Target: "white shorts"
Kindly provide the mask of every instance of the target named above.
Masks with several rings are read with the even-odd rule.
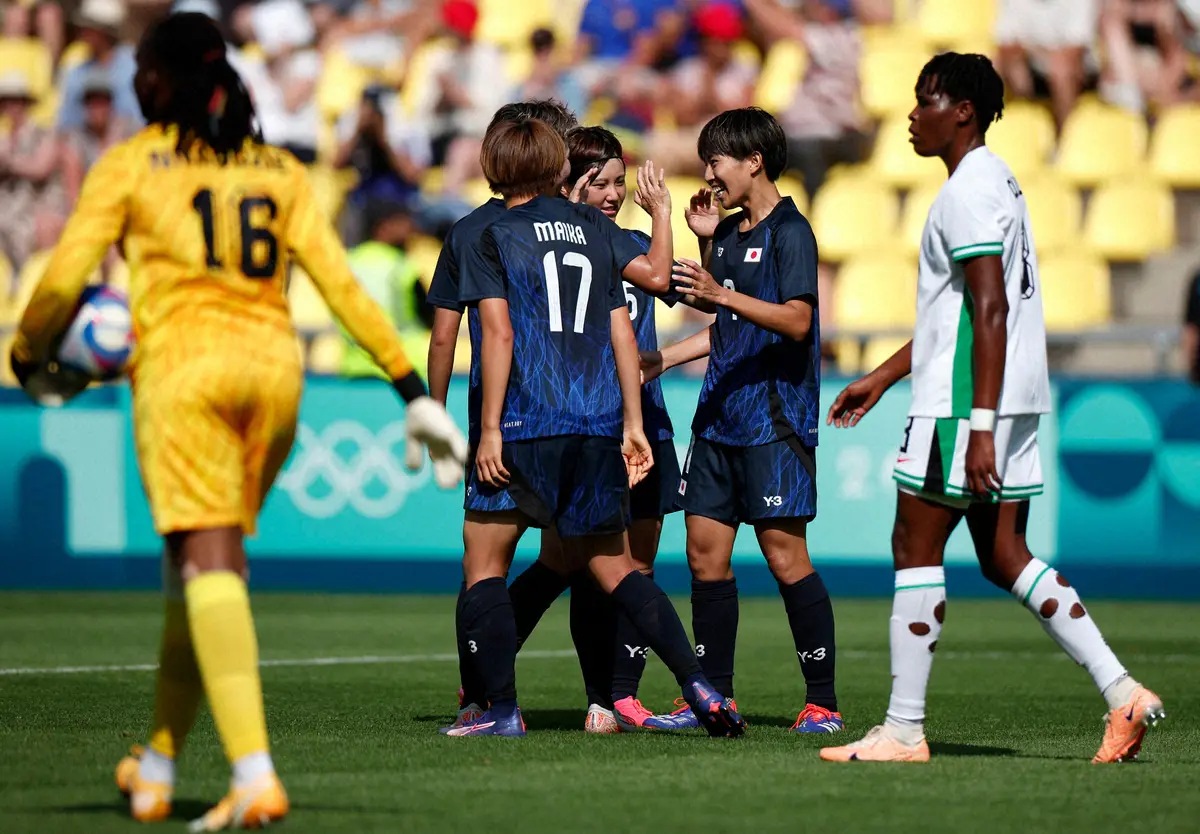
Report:
[[[953,506],[964,507],[974,501],[1013,502],[1024,501],[1043,492],[1043,478],[1037,439],[1039,414],[998,417],[994,434],[997,470],[1002,486],[1000,492],[985,498],[968,493],[965,488],[965,461],[970,432],[968,420],[952,418],[910,417],[902,441],[893,475],[901,491]]]
[[[1018,44],[1027,48],[1056,49],[1070,47],[1090,48],[1097,37],[1099,5],[1097,0],[1001,0],[995,32],[996,40],[1001,45]]]

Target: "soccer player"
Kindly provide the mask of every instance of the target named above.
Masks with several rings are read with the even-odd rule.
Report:
[[[466,638],[486,687],[489,709],[476,721],[448,731],[453,736],[525,734],[515,688],[516,623],[504,578],[520,536],[531,526],[555,528],[569,561],[584,565],[675,675],[685,698],[712,735],[740,735],[745,722],[705,680],[677,615],[663,591],[634,567],[625,534],[629,487],[641,481],[653,462],[651,448],[643,431],[637,345],[619,282],[620,273],[614,250],[601,230],[608,221],[594,209],[554,197],[569,172],[566,147],[559,135],[539,120],[504,123],[485,139],[481,160],[489,184],[504,196],[508,212],[490,225],[462,268],[460,299],[478,305],[482,330],[482,385],[481,428],[473,471],[469,471],[464,529]]]
[[[1050,411],[1050,393],[1038,267],[1026,201],[1010,168],[985,145],[985,133],[1003,110],[1004,85],[989,60],[982,55],[946,53],[933,58],[921,72],[915,87],[917,104],[909,116],[911,141],[918,156],[941,158],[949,175],[930,211],[922,241],[918,278],[917,321],[913,340],[875,370],[841,392],[829,411],[828,422],[839,427],[854,427],[892,385],[912,372],[912,403],[893,475],[899,487],[892,543],[896,580],[890,631],[892,690],[885,721],[852,744],[820,751],[826,761],[925,762],[930,758],[924,728],[927,683],[946,610],[943,552],[948,537],[965,516],[984,576],[1020,601],[1067,654],[1089,672],[1110,708],[1103,742],[1093,763],[1119,762],[1137,757],[1146,728],[1164,716],[1161,699],[1130,677],[1107,644],[1068,580],[1028,551],[1026,536],[1030,497],[1043,492],[1037,430],[1040,415]]]
[[[335,232],[320,212],[304,168],[285,152],[265,146],[255,130],[252,101],[228,60],[219,29],[203,14],[176,14],[150,27],[139,47],[135,86],[148,127],[106,153],[89,174],[78,204],[24,315],[11,356],[16,376],[24,382],[50,363],[55,339],[67,328],[87,279],[112,245],[121,241],[132,266],[131,305],[138,345],[131,377],[137,454],[156,529],[165,539],[164,579],[166,607],[149,749],[122,760],[116,775],[135,819],[154,822],[170,815],[178,755],[205,694],[233,773],[228,796],[192,825],[193,831],[259,826],[286,816],[289,804],[269,753],[254,627],[246,588],[243,536],[254,533],[261,504],[292,446],[304,374],[284,292],[290,256],[306,269],[339,319],[388,374],[408,407],[409,455],[420,461],[422,440],[428,443],[444,485],[452,486],[462,471],[468,445],[443,408],[430,399],[384,316],[354,280]]]
[[[732,699],[738,598],[730,559],[739,524],[751,524],[783,599],[807,690],[806,702],[791,729],[801,733],[835,732],[843,728],[834,688],[835,636],[833,608],[823,581],[811,564],[806,540],[807,524],[816,514],[815,447],[817,442],[820,356],[817,278],[817,246],[810,226],[790,198],[782,198],[775,184],[786,162],[786,138],[777,120],[759,108],[744,108],[721,113],[705,126],[697,143],[709,189],[697,193],[687,211],[688,224],[700,239],[703,264],[682,258],[674,270],[679,292],[716,311],[716,322],[705,332],[661,353],[662,368],[710,356],[676,500],[686,513],[688,563],[692,571],[693,634],[704,672],[723,695]],[[736,212],[720,222],[716,203]]]

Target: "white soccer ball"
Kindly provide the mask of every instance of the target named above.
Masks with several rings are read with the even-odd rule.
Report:
[[[132,319],[127,299],[122,292],[107,286],[91,286],[86,289],[81,297],[76,315],[60,344],[57,356],[58,362],[64,367],[81,373],[94,381],[108,381],[118,378],[124,373],[134,345]]]

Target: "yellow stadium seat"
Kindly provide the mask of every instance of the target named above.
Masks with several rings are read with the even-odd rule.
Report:
[[[516,3],[509,0],[482,0],[479,4],[479,19],[474,33],[478,39],[494,43],[504,47],[522,47],[527,45],[534,30],[541,27],[552,28],[555,17],[552,4],[546,0],[522,0]]]
[[[1029,212],[1032,229],[1031,234],[1039,255],[1078,246],[1082,222],[1082,202],[1080,194],[1073,186],[1056,176],[1046,173],[1021,183]]]
[[[709,187],[700,177],[670,176],[666,176],[666,184],[671,194],[673,207],[671,221],[674,251],[675,258],[684,257],[697,260],[699,254],[696,235],[689,229],[683,209],[688,206],[691,198],[699,189]],[[644,211],[635,205],[634,210],[648,221],[648,217]],[[647,225],[646,232],[650,231]],[[634,228],[642,228],[635,225]],[[631,203],[632,199],[626,201]]]
[[[683,327],[686,306],[680,303],[670,307],[664,303],[656,304],[655,319],[655,326],[660,338],[660,345],[666,345],[669,335],[677,332]]]
[[[990,37],[996,18],[996,0],[922,0],[916,13],[916,22],[923,34],[935,45],[944,46],[963,41]]]
[[[909,45],[890,39],[875,45],[866,45],[860,67],[862,104],[869,114],[879,118],[908,113],[915,105],[915,85],[921,70],[930,57],[930,53],[920,45]]]
[[[777,113],[786,110],[792,103],[798,85],[802,79],[808,62],[807,52],[801,42],[791,39],[783,39],[772,45],[764,60],[755,91],[754,103],[767,111]]]
[[[870,372],[879,366],[893,355],[911,339],[895,337],[890,338],[882,337],[869,340],[865,349],[859,357],[859,368],[855,371],[842,371],[845,373],[864,372]],[[839,370],[842,366],[839,355]]]
[[[905,198],[898,239],[899,248],[906,255],[914,257],[918,254],[928,214],[943,184],[936,182],[930,182],[910,191]]]
[[[481,205],[496,196],[485,178],[475,178],[464,183],[460,197],[469,204],[473,206]]]
[[[18,387],[17,381],[11,370],[9,361],[4,361],[0,363],[0,387]],[[6,357],[10,356],[13,341],[15,340],[15,332],[10,332],[6,333],[0,333],[0,355]]]
[[[784,174],[776,183],[778,190],[783,197],[791,197],[799,211],[803,214],[807,214],[809,210],[809,198],[803,182],[799,178]]]
[[[332,327],[333,323],[328,307],[309,277],[299,267],[293,267],[287,294],[295,328],[300,331],[321,331]]]
[[[887,247],[893,242],[899,211],[899,201],[894,191],[873,179],[843,177],[825,184],[814,198],[811,219],[822,261],[837,263],[860,254]]]
[[[1050,332],[1076,331],[1106,324],[1111,320],[1111,278],[1108,265],[1098,256],[1089,253],[1071,252],[1039,259],[1039,280],[1046,326]]]
[[[428,167],[423,174],[420,181],[420,191],[426,194],[438,194],[442,192],[444,179],[444,167]]]
[[[1191,104],[1168,109],[1160,116],[1153,133],[1150,149],[1150,168],[1158,178],[1176,188],[1191,189],[1200,189],[1200,105]]]
[[[1045,107],[1031,102],[1015,101],[1006,105],[1002,118],[990,126],[986,136],[987,145],[1008,164],[1018,179],[1032,175],[1044,168],[1055,144],[1055,127],[1052,115]]]
[[[21,73],[28,83],[34,96],[39,99],[51,89],[53,82],[53,62],[48,48],[37,38],[0,38],[0,75],[11,73]]]
[[[82,41],[77,40],[67,45],[59,59],[58,72],[63,74],[91,59],[92,55],[90,47]]]
[[[912,258],[887,253],[880,253],[853,257],[842,266],[836,279],[834,298],[834,322],[839,330],[892,330],[912,327],[915,319],[917,264]],[[871,345],[877,342],[893,343],[894,338],[883,337],[869,340],[866,352],[860,352],[860,341],[853,339],[837,340],[838,368],[847,374],[872,368],[879,360],[870,365],[868,356],[872,354]],[[882,358],[886,358],[901,345],[891,347]]]
[[[418,105],[433,83],[433,79],[429,65],[429,57],[435,50],[446,47],[448,42],[443,38],[437,38],[421,44],[413,51],[400,94],[404,110],[410,116],[415,115]]]
[[[0,250],[0,324],[8,323],[15,312],[10,310],[9,298],[15,288],[13,284],[15,275],[12,264],[4,253]]]
[[[1152,255],[1171,250],[1175,241],[1175,216],[1173,195],[1167,186],[1152,181],[1132,179],[1122,179],[1101,185],[1092,195],[1084,225],[1084,242],[1095,252],[1111,261],[1141,261]]]
[[[734,42],[732,49],[732,56],[733,60],[753,66],[761,71],[764,59],[763,55],[755,44],[751,41],[744,39]]]
[[[510,84],[519,85],[529,78],[534,64],[534,56],[532,50],[527,45],[521,45],[507,50],[504,55],[505,70],[507,75],[507,79]]]
[[[418,235],[408,241],[406,248],[406,254],[416,270],[424,288],[428,291],[441,251],[441,243],[435,238],[423,235]]]
[[[881,125],[869,163],[872,170],[885,182],[898,188],[911,188],[925,183],[946,180],[946,166],[937,158],[918,156],[909,141],[909,122],[906,116],[894,116]]]
[[[1148,130],[1145,121],[1141,116],[1110,105],[1096,103],[1079,105],[1066,120],[1060,142],[1056,170],[1069,181],[1082,187],[1091,187],[1117,176],[1133,174],[1141,168],[1146,151]]]
[[[335,121],[345,113],[359,105],[363,92],[369,81],[370,75],[367,70],[357,65],[340,48],[333,48],[326,53],[322,63],[321,74],[317,83],[315,94],[318,107],[324,119],[328,121]]]
[[[340,333],[335,331],[328,331],[315,336],[308,351],[306,364],[308,372],[319,375],[339,375],[344,349],[344,341]]]

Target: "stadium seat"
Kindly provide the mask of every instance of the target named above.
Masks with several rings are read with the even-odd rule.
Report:
[[[1111,319],[1111,278],[1108,265],[1098,256],[1086,253],[1070,252],[1039,259],[1039,277],[1043,308],[1047,330],[1053,332],[1071,332],[1107,324]]]
[[[66,46],[59,59],[57,71],[60,75],[64,75],[73,68],[91,60],[92,54],[90,47],[82,41],[76,40]]]
[[[317,104],[323,118],[328,121],[335,121],[345,113],[359,105],[363,91],[368,83],[370,75],[367,70],[353,63],[352,59],[336,46],[325,54],[315,93]]]
[[[912,188],[928,182],[945,181],[947,169],[939,159],[918,157],[909,141],[909,123],[907,117],[897,115],[887,120],[881,125],[869,163],[872,171],[885,182],[898,188]]]
[[[471,206],[476,206],[481,205],[491,199],[495,195],[486,179],[481,177],[469,180],[463,184],[462,192],[459,196]]]
[[[936,46],[946,46],[967,40],[985,39],[991,36],[996,16],[997,0],[922,0],[916,14],[916,23],[923,35]]]
[[[671,221],[675,258],[684,257],[695,259],[699,257],[696,238],[688,226],[683,209],[688,206],[691,196],[700,189],[709,187],[700,177],[676,176],[669,176],[665,180],[672,197],[672,217]],[[648,221],[649,219],[645,212],[637,206],[632,206],[636,213]],[[631,197],[626,203],[633,202]],[[635,224],[634,228],[641,228]]]
[[[1173,247],[1175,240],[1175,219],[1173,195],[1167,186],[1143,179],[1120,179],[1100,186],[1092,195],[1084,225],[1084,241],[1093,251],[1111,261],[1142,261],[1152,255],[1167,251]]]
[[[1071,185],[1053,174],[1047,172],[1020,183],[1029,210],[1033,239],[1039,256],[1078,246],[1082,222],[1082,202],[1079,192]]]
[[[836,279],[834,298],[834,320],[839,330],[886,330],[912,327],[915,319],[917,265],[914,259],[889,253],[880,253],[853,257],[842,266]],[[856,373],[861,365],[866,367],[866,354],[860,355],[859,340],[842,339],[837,342],[838,366],[844,373]],[[891,337],[869,340],[866,353],[871,353],[869,345],[877,341],[894,342]],[[896,349],[897,345],[889,350],[884,358]]]
[[[899,202],[895,192],[883,184],[873,179],[843,177],[825,184],[814,199],[811,218],[822,261],[837,263],[858,255],[887,247],[893,243],[899,212]]]
[[[989,147],[1007,163],[1019,180],[1035,174],[1044,168],[1055,145],[1055,127],[1052,115],[1044,106],[1031,102],[1015,101],[1006,105],[1002,118],[988,129],[986,140]]]
[[[808,215],[809,210],[809,198],[803,182],[797,177],[785,174],[776,183],[781,195],[785,197],[791,197],[800,213]]]
[[[308,351],[306,365],[308,372],[317,375],[339,375],[344,347],[344,342],[340,333],[335,331],[327,331],[315,336]]]
[[[295,328],[299,331],[306,332],[321,331],[332,327],[333,323],[328,307],[309,277],[298,267],[292,267],[287,295]]]
[[[53,82],[53,62],[48,48],[37,38],[0,38],[0,75],[11,73],[21,73],[28,83],[35,97],[40,99],[51,89]]]
[[[1161,114],[1153,132],[1150,149],[1150,165],[1153,172],[1158,178],[1175,188],[1184,189],[1200,189],[1200,150],[1197,143],[1200,138],[1200,105],[1194,104],[1170,108]]]
[[[906,44],[893,39],[886,39],[874,45],[866,43],[860,67],[862,104],[870,115],[880,118],[907,113],[915,106],[915,84],[921,70],[930,57],[928,51],[918,44]]]
[[[843,373],[864,373],[872,371],[893,355],[908,342],[911,338],[892,337],[871,339],[859,356],[859,368],[854,371],[844,370],[839,356],[839,368],[843,369]]]
[[[778,113],[787,109],[792,103],[799,83],[803,77],[807,64],[807,52],[800,42],[790,39],[783,39],[772,45],[764,60],[755,91],[754,104],[770,112]]]
[[[1148,130],[1144,119],[1138,115],[1103,103],[1085,103],[1078,106],[1067,119],[1060,142],[1056,170],[1070,182],[1083,187],[1093,187],[1116,176],[1131,174],[1139,170],[1146,152]]]
[[[929,212],[943,184],[939,182],[930,182],[908,192],[905,198],[898,239],[898,247],[906,256],[916,257],[919,251],[925,226]]]
[[[534,30],[541,27],[552,28],[555,16],[552,3],[547,0],[523,0],[517,4],[510,0],[479,0],[479,17],[475,32],[476,38],[507,48],[527,46]]]

